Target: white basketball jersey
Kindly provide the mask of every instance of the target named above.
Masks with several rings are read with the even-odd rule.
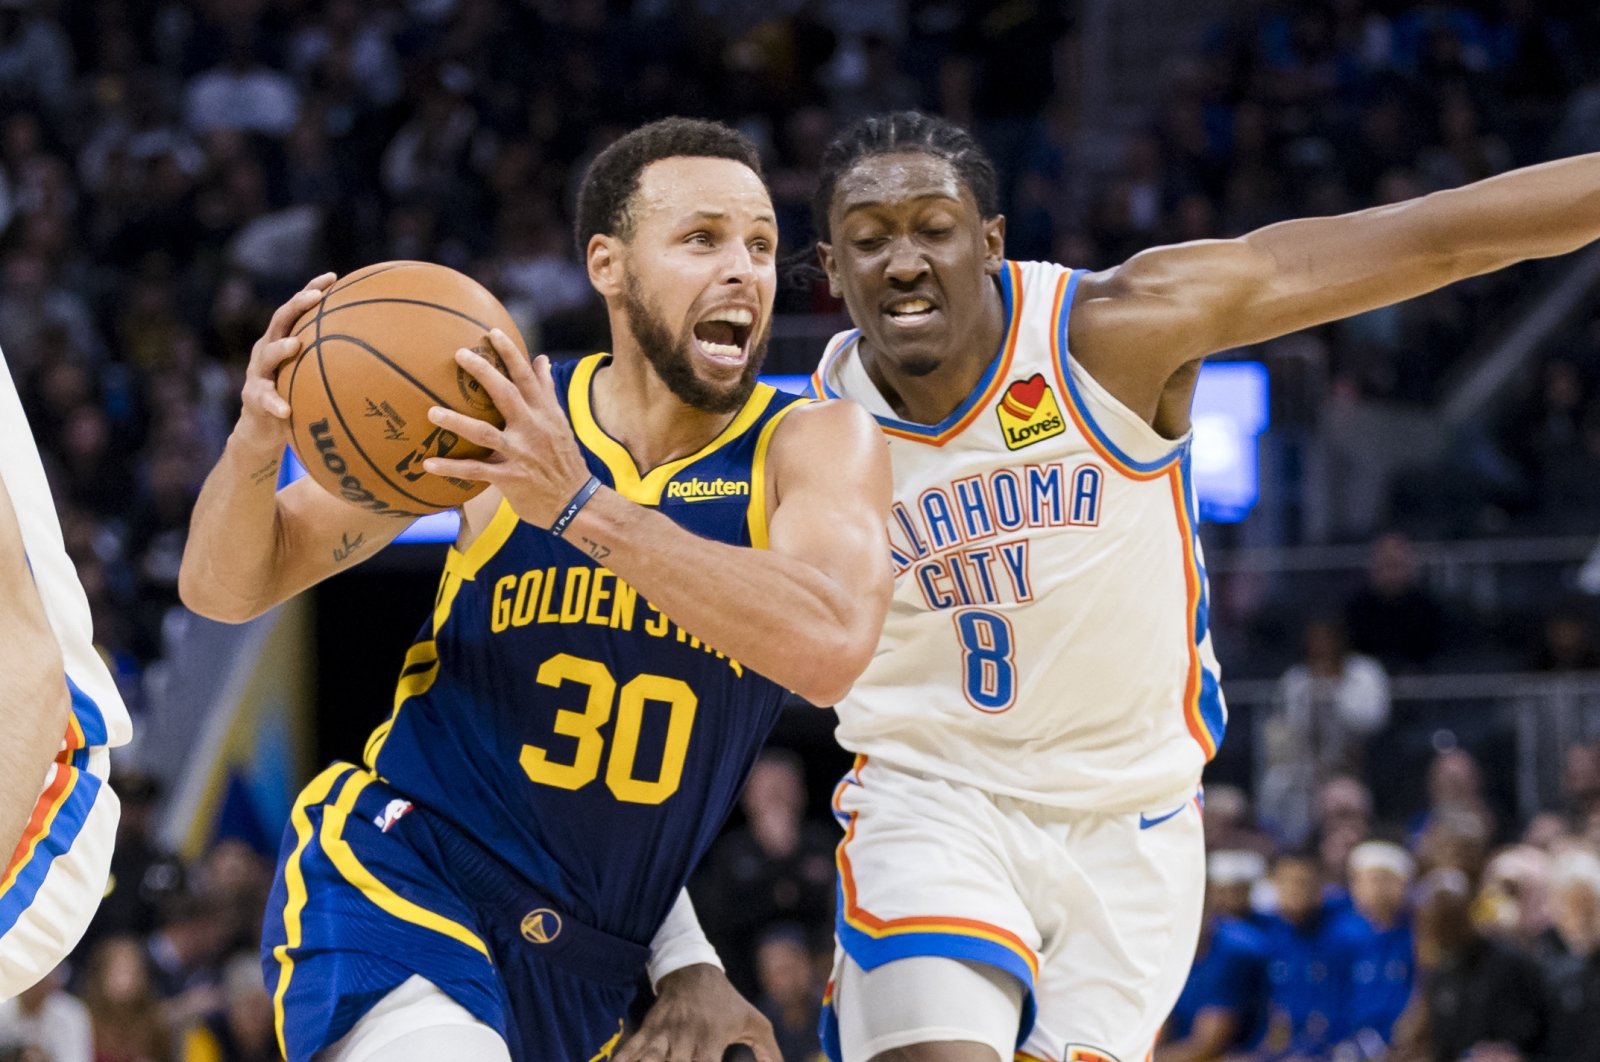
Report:
[[[11,374],[0,351],[0,471],[0,475],[15,512],[30,567],[43,607],[60,645],[72,699],[73,719],[80,731],[68,741],[80,748],[113,747],[125,744],[132,735],[128,714],[106,665],[94,646],[89,604],[65,548],[50,489]]]
[[[1208,628],[1208,597],[1190,469],[1190,439],[1167,440],[1093,381],[1067,350],[1067,320],[1079,274],[1052,264],[1007,262],[1000,278],[1008,322],[1003,347],[973,393],[938,426],[899,421],[861,366],[857,330],[835,336],[813,381],[818,394],[856,399],[877,417],[890,444],[895,498],[888,531],[895,572],[894,596],[877,653],[839,710],[838,739],[846,748],[899,766],[1043,804],[1107,812],[1142,810],[1190,796],[1223,734],[1226,714]]]

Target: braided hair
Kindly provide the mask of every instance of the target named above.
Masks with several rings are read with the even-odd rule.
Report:
[[[942,118],[911,110],[863,118],[838,135],[823,153],[819,183],[812,205],[814,231],[823,242],[831,242],[829,214],[838,181],[863,159],[881,155],[909,152],[924,153],[947,160],[976,201],[981,217],[988,218],[998,214],[997,181],[995,167],[975,138],[966,130]]]

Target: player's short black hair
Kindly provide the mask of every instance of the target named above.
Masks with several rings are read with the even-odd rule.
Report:
[[[594,234],[616,235],[626,239],[631,236],[633,224],[629,209],[643,170],[652,162],[675,157],[727,158],[749,167],[759,177],[763,177],[758,147],[747,135],[719,122],[672,116],[645,125],[627,133],[601,151],[587,167],[577,195],[575,230],[579,254],[584,255]]]
[[[998,212],[997,180],[995,166],[970,132],[942,118],[911,110],[863,118],[839,134],[826,148],[821,162],[819,183],[813,202],[813,225],[820,241],[831,242],[829,215],[838,180],[862,160],[873,156],[905,152],[921,152],[947,160],[972,194],[982,217],[994,217]]]

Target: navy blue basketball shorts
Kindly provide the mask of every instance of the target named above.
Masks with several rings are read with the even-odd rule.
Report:
[[[368,1010],[413,975],[421,975],[505,1038],[514,1060],[594,1062],[611,1056],[648,955],[648,948],[585,927],[539,889],[464,834],[412,803],[366,770],[338,763],[309,783],[294,805],[264,921],[262,957],[267,986],[272,994],[280,1046],[289,1062],[304,1062],[345,1035]]]

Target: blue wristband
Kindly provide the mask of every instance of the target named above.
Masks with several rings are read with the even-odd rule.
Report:
[[[602,485],[597,476],[591,475],[588,480],[567,505],[550,528],[551,533],[558,537],[562,537],[566,528]]]

